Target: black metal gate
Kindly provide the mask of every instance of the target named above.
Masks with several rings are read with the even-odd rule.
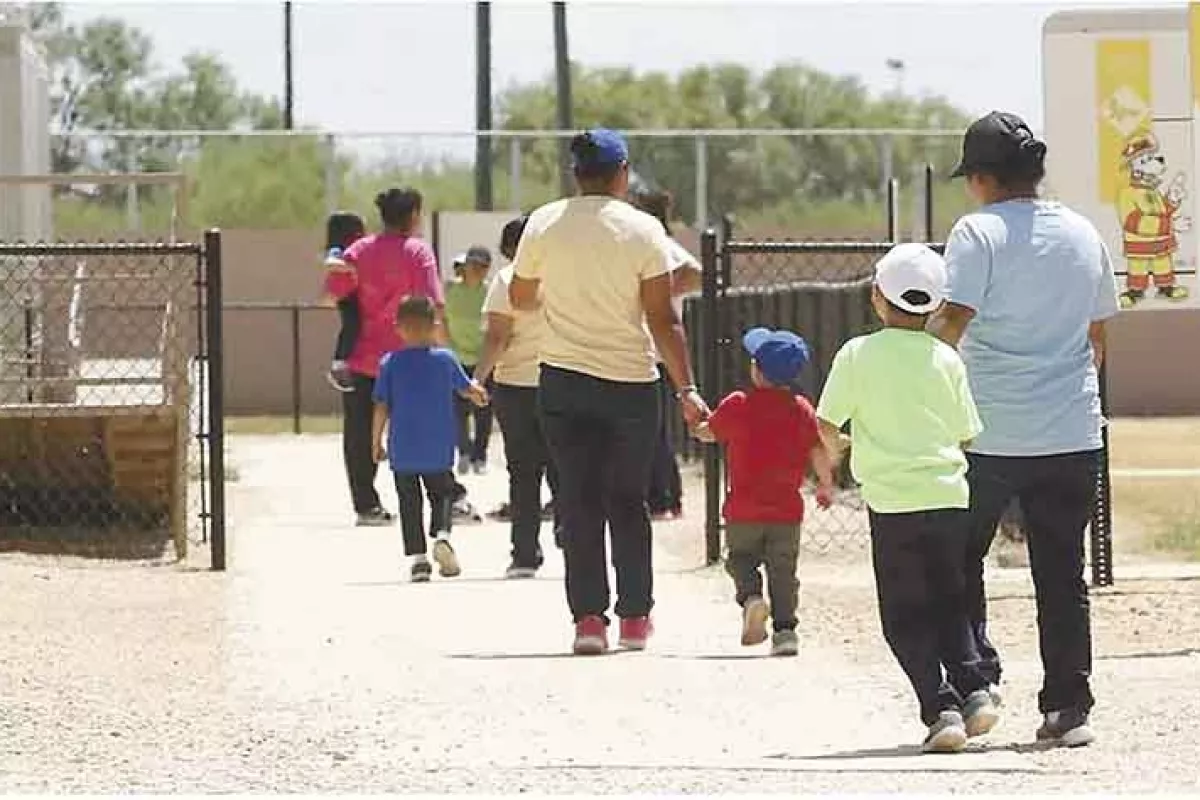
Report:
[[[721,235],[710,229],[702,236],[703,292],[689,310],[689,330],[697,343],[694,349],[698,379],[711,405],[748,379],[748,361],[739,347],[743,331],[756,325],[797,330],[808,340],[814,358],[800,381],[800,391],[816,402],[836,351],[849,339],[879,327],[870,303],[874,263],[894,245],[890,242],[765,242],[733,239],[727,221]],[[802,545],[808,552],[865,551],[869,541],[865,508],[854,481],[844,465],[835,507],[827,514],[809,516],[802,535]],[[1106,432],[1104,453],[1090,535],[1093,584],[1104,586],[1112,584],[1111,500]],[[721,506],[725,497],[726,475],[720,447],[703,447],[706,498],[706,556],[710,564],[721,558]],[[929,245],[941,253],[944,245]]]
[[[0,548],[130,558],[160,558],[172,544],[177,558],[186,556],[190,544],[210,545],[212,568],[225,569],[225,529],[221,317],[221,236],[210,230],[201,243],[0,243]]]

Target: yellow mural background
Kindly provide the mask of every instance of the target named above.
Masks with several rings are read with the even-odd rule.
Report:
[[[1153,107],[1150,40],[1146,38],[1134,39],[1103,39],[1097,42],[1095,65],[1096,102],[1099,115],[1098,124],[1097,170],[1100,200],[1108,204],[1115,201],[1120,179],[1121,152],[1131,135],[1152,130]],[[1196,3],[1190,5],[1192,25],[1197,23]]]

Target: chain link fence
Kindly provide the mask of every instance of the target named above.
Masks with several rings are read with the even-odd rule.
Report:
[[[740,347],[743,332],[755,326],[792,329],[808,341],[812,358],[801,378],[797,389],[816,404],[835,355],[848,339],[878,330],[879,324],[871,305],[874,264],[893,247],[893,242],[781,242],[734,240],[727,220],[722,234],[709,229],[702,238],[704,295],[691,301],[688,317],[699,381],[711,405],[738,387],[749,385],[749,360]],[[870,547],[867,510],[846,459],[839,470],[833,508],[818,512],[810,481],[804,490],[809,511],[802,532],[802,549],[811,555],[859,554]],[[1090,546],[1093,582],[1100,586],[1112,584],[1112,528],[1106,441],[1091,527]],[[704,446],[702,454],[705,462],[707,557],[711,563],[721,559],[721,509],[726,489],[725,463],[720,447]],[[889,203],[889,233],[895,235],[894,203]],[[1020,514],[1006,516],[1002,525],[1010,529]],[[944,245],[930,244],[941,253]]]
[[[209,291],[219,288],[219,234],[214,232],[201,244],[0,244],[0,548],[121,558],[186,557],[189,544],[214,543],[214,557],[224,549],[223,470],[219,380],[219,336],[213,336]]]

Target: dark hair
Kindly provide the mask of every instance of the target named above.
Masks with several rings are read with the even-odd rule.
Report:
[[[1046,143],[1034,138],[1027,138],[1022,140],[1009,157],[987,170],[1002,188],[1008,190],[1028,191],[1036,188],[1045,177],[1046,172],[1044,163],[1047,151]]]
[[[665,231],[670,235],[669,215],[672,203],[672,197],[670,193],[664,190],[656,190],[646,188],[634,193],[633,198],[635,206],[654,217],[661,223]]]
[[[406,322],[424,323],[430,325],[434,324],[436,320],[436,309],[432,300],[428,297],[416,295],[405,296],[400,302],[396,314],[396,324],[402,324]]]
[[[363,220],[357,213],[342,211],[332,213],[328,218],[326,225],[326,249],[339,248],[344,250],[365,234],[365,225]]]
[[[375,199],[375,205],[379,212],[384,226],[391,228],[406,228],[411,227],[414,215],[419,213],[423,203],[423,199],[419,191],[412,188],[392,188],[377,195]]]
[[[569,148],[571,153],[575,158],[574,174],[580,182],[597,185],[606,185],[612,182],[621,169],[621,164],[612,164],[596,163],[595,158],[599,149],[598,145],[590,133],[585,132],[575,135],[570,141]]]
[[[519,242],[528,221],[528,215],[523,215],[507,222],[501,232],[499,247],[500,252],[507,258],[511,260],[515,257]]]

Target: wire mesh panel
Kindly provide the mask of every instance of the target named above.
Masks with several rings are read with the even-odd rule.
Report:
[[[189,537],[199,542],[206,537],[206,472],[198,462],[203,460],[206,376],[199,357],[205,333],[197,317],[203,274],[203,248],[194,244],[0,244],[0,545],[10,548],[134,558],[161,557],[172,547],[179,558],[186,554]]]

